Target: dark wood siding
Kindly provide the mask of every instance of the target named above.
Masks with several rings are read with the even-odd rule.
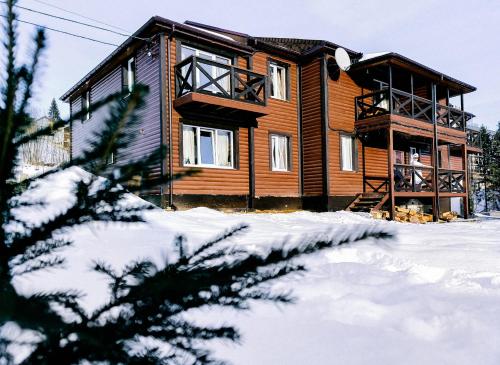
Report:
[[[93,137],[93,133],[101,131],[108,116],[109,107],[103,107],[98,110],[92,111],[90,119],[83,121],[75,121],[72,126],[72,155],[76,157],[89,148],[89,143]],[[93,85],[89,85],[90,89],[90,95],[91,103],[98,101],[113,93],[117,92],[121,90],[121,68],[117,67],[102,79]],[[80,95],[72,101],[71,108],[76,113],[81,111],[82,97]],[[84,94],[87,90],[86,88],[83,92]]]
[[[322,141],[321,110],[320,89],[321,85],[320,72],[320,61],[317,59],[302,67],[302,129],[303,151],[303,169],[304,191],[304,196],[317,196],[322,195],[323,191]]]
[[[130,146],[125,150],[118,151],[116,157],[117,163],[121,164],[133,160],[138,160],[156,150],[160,147],[160,109],[159,64],[158,45],[156,42],[151,50],[152,57],[148,55],[148,50],[144,47],[138,50],[135,55],[136,61],[136,83],[149,86],[149,91],[144,108],[139,111],[139,123],[134,129],[129,131]],[[76,157],[82,153],[88,146],[93,134],[101,129],[109,115],[107,106],[93,112],[90,119],[86,121],[75,121],[72,125],[72,156]],[[96,83],[90,86],[92,103],[102,99],[113,93],[121,91],[122,85],[122,73],[121,66],[118,66]],[[70,107],[73,114],[81,111],[81,95],[71,99]],[[160,172],[160,163],[153,168],[152,174],[157,176]]]
[[[138,160],[158,150],[161,145],[161,123],[160,100],[160,65],[159,44],[157,40],[150,49],[142,48],[135,54],[136,66],[136,80],[137,84],[147,85],[150,89],[145,101],[145,106],[139,113],[139,123],[135,131],[131,131],[132,140],[128,150],[118,153],[118,163],[133,160]],[[161,172],[161,167],[159,162],[150,172],[152,176],[159,176]],[[147,55],[149,50],[152,56]]]

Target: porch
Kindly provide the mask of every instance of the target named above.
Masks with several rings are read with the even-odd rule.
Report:
[[[450,200],[460,200],[462,206],[460,214],[466,218],[468,211],[467,162],[465,145],[453,144],[446,140],[429,138],[404,133],[388,128],[365,133],[360,136],[362,141],[363,181],[363,194],[388,194],[385,205],[394,217],[394,207],[410,200],[419,200],[426,209],[425,213],[432,213],[436,221],[443,207],[450,205]]]

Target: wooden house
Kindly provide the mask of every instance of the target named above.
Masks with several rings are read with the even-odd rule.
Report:
[[[464,94],[474,91],[474,87],[395,53],[368,55],[345,49],[353,63],[347,71],[340,70],[334,55],[339,46],[329,41],[257,37],[192,22],[179,23],[155,16],[60,98],[70,104],[71,113],[90,108],[93,102],[109,94],[139,83],[148,85],[150,90],[134,142],[127,151],[117,151],[114,162],[119,164],[138,159],[163,145],[168,146],[167,157],[152,173],[168,176],[196,166],[201,173],[149,192],[147,198],[165,207],[183,208],[203,205],[218,208],[264,209],[361,210],[385,206],[391,211],[409,199],[417,199],[425,210],[430,211],[437,217],[440,211],[459,206],[464,216],[468,213],[467,154],[480,152],[479,148],[467,145],[467,122],[474,116],[464,110]],[[88,113],[72,125],[72,155],[76,156],[86,148],[89,136],[104,121],[105,112]],[[417,153],[420,165],[413,160]],[[459,106],[451,104],[458,98]]]

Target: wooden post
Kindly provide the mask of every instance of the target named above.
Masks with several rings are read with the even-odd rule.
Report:
[[[361,140],[362,146],[362,160],[363,178],[363,193],[367,192],[366,191],[366,173],[365,154],[365,143],[364,139]]]
[[[393,98],[392,73],[392,67],[389,63],[388,68],[389,86],[389,104],[390,114],[393,114]]]
[[[467,146],[465,142],[462,146],[462,157],[464,172],[464,183],[463,181],[465,191],[464,204],[464,218],[468,219],[469,215],[469,188],[468,169],[468,165]]]
[[[433,213],[434,221],[438,221],[440,212],[439,195],[439,167],[437,163],[438,159],[438,138],[436,116],[436,105],[437,101],[436,94],[436,86],[433,82],[431,85],[432,101],[432,112],[433,132],[434,130],[433,139],[433,166],[434,172],[433,176],[434,180],[434,192]]]
[[[414,82],[413,73],[410,73],[410,78],[411,96],[411,115],[413,120],[414,118],[414,110],[415,108],[414,103],[415,105],[414,98]]]
[[[393,141],[393,131],[391,126],[387,130],[387,139],[388,167],[389,185],[388,189],[390,196],[390,209],[389,211],[391,220],[395,218],[395,207],[394,184],[394,165],[393,158],[394,160]]]

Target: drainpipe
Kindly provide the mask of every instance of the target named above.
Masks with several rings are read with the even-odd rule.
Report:
[[[172,96],[171,73],[171,40],[173,36],[175,29],[175,24],[173,24],[172,29],[167,39],[167,61],[168,93],[168,106],[169,128],[169,147],[168,145],[169,153],[169,177],[170,181],[169,192],[169,207],[174,208],[173,197],[173,190],[174,186],[173,177],[173,146],[172,129],[173,125],[172,118]]]

